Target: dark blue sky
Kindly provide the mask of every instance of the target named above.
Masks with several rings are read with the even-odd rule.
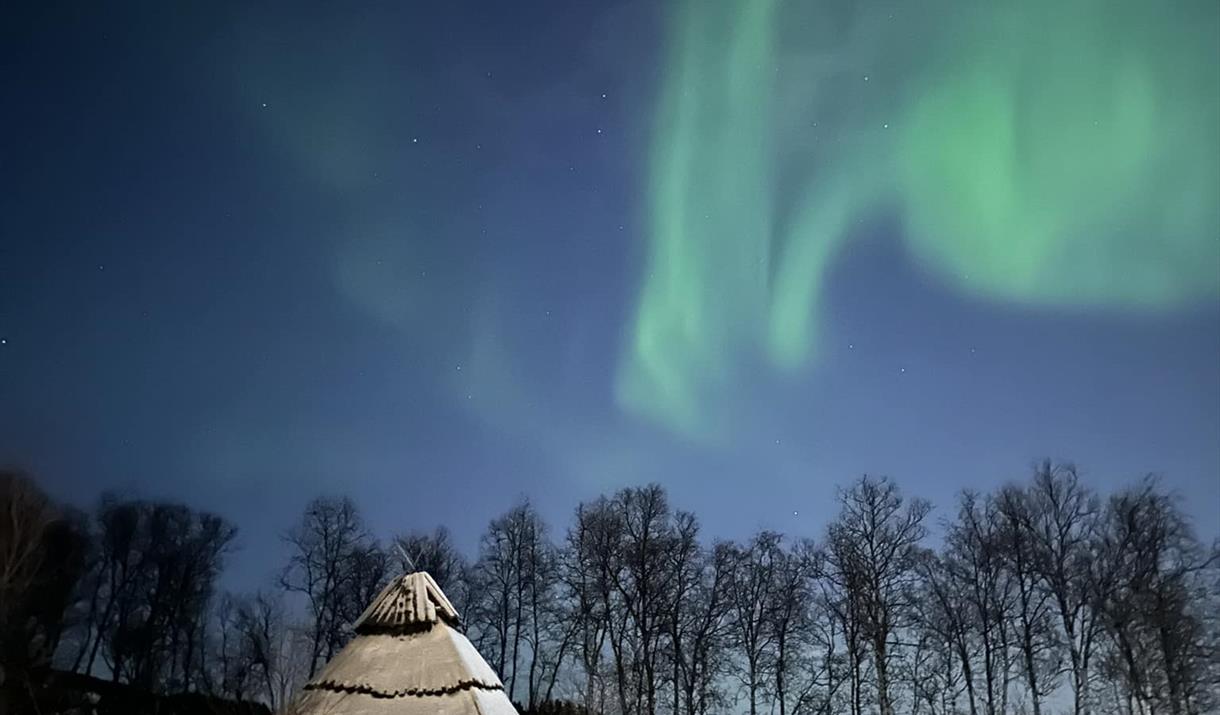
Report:
[[[470,548],[488,519],[527,494],[560,530],[578,501],[621,486],[658,480],[716,536],[741,536],[760,526],[816,536],[833,511],[834,488],[865,472],[894,476],[906,491],[945,507],[962,487],[985,489],[1027,475],[1031,462],[1043,456],[1075,460],[1093,485],[1106,488],[1154,471],[1183,496],[1205,537],[1220,532],[1220,305],[1213,294],[1166,311],[1111,310],[1020,305],[956,292],[917,268],[902,241],[902,218],[880,209],[861,219],[824,279],[818,359],[784,374],[744,355],[722,402],[734,416],[730,435],[698,440],[621,406],[614,387],[637,307],[649,240],[647,166],[668,18],[652,3],[454,3],[367,3],[306,9],[298,3],[64,5],[41,3],[1,11],[4,112],[0,119],[0,461],[25,467],[58,497],[86,506],[103,490],[180,500],[227,515],[240,526],[243,551],[233,559],[235,579],[254,585],[280,564],[277,538],[311,496],[350,493],[380,534],[445,524]]]

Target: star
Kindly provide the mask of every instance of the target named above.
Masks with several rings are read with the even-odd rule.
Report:
[[[7,343],[7,339],[0,339],[0,345],[6,345]]]
[[[261,103],[261,107],[265,109],[266,107],[267,109],[268,105],[266,102],[262,102],[264,103]]]
[[[412,138],[412,143],[418,143],[418,138],[416,137],[414,138]]]
[[[456,367],[457,372],[458,371],[461,371],[462,367],[459,363]]]
[[[904,366],[903,368],[900,368],[900,372],[901,374],[905,374],[906,370]]]
[[[600,135],[601,134],[603,133],[603,130],[600,128],[599,127],[596,131],[596,133]]]

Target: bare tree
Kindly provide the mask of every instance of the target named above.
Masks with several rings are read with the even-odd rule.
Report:
[[[471,565],[454,543],[449,530],[442,526],[431,532],[412,532],[396,536],[393,541],[394,547],[392,555],[400,561],[400,569],[405,572],[424,571],[432,575],[462,617],[461,627],[466,628],[477,618],[472,601],[473,591],[471,587]]]
[[[656,714],[659,667],[670,583],[664,566],[665,556],[674,544],[672,517],[665,491],[657,484],[644,487],[624,489],[617,494],[614,503],[621,519],[623,540],[620,546],[621,569],[613,573],[616,587],[622,598],[621,604],[630,618],[638,651],[636,658],[637,668],[635,713]]]
[[[614,589],[610,573],[614,556],[614,546],[619,540],[618,522],[603,499],[593,506],[582,504],[577,508],[573,523],[568,532],[565,551],[561,554],[562,566],[561,572],[568,607],[567,616],[576,635],[577,657],[584,674],[583,703],[587,710],[602,712],[606,710],[605,696],[606,690],[602,676],[603,657],[611,627],[611,605]]]
[[[844,671],[848,686],[849,711],[853,715],[859,715],[863,712],[864,690],[863,672],[865,667],[866,649],[863,603],[864,589],[863,584],[864,572],[854,545],[847,534],[841,531],[831,531],[828,537],[825,564],[822,570],[824,602],[842,634],[846,660]],[[827,641],[828,657],[833,657],[834,638]]]
[[[1030,497],[1022,488],[1007,485],[995,496],[995,511],[1001,543],[1000,555],[1016,591],[1015,615],[1018,647],[1027,690],[1031,703],[1032,715],[1042,715],[1042,702],[1059,686],[1060,648],[1051,619],[1051,595],[1039,580],[1037,556],[1034,546],[1034,515]]]
[[[476,642],[490,652],[511,699],[521,685],[524,689],[527,703],[531,708],[553,689],[576,628],[560,621],[558,556],[547,535],[547,527],[529,502],[523,502],[491,522],[481,541],[479,558],[472,570],[472,586],[478,595],[470,602]]]
[[[547,525],[538,518],[526,544],[526,563],[530,568],[527,596],[530,626],[525,639],[530,649],[529,685],[527,702],[532,710],[538,703],[551,700],[559,674],[575,637],[575,630],[565,622],[566,610],[560,600],[561,594],[560,568],[558,550],[550,540]]]
[[[838,519],[829,527],[830,565],[838,580],[858,601],[858,614],[863,638],[870,644],[880,715],[894,715],[895,711],[890,679],[891,648],[898,630],[910,620],[917,564],[921,555],[920,544],[926,533],[923,521],[930,509],[926,502],[916,500],[906,503],[895,485],[886,478],[876,479],[865,476],[840,495],[841,510]]]
[[[260,592],[249,596],[237,596],[226,593],[218,600],[215,608],[209,662],[213,685],[211,693],[240,701],[262,702],[275,712],[284,707],[305,678],[305,658],[309,653],[309,643],[288,620],[288,613],[280,594]]]
[[[1203,713],[1218,705],[1217,655],[1213,635],[1207,632],[1205,609],[1216,604],[1204,576],[1217,558],[1200,547],[1190,527],[1169,496],[1158,491],[1156,480],[1148,479],[1141,487],[1120,492],[1108,501],[1100,537],[1099,559],[1111,565],[1114,578],[1106,582],[1098,604],[1111,646],[1110,668],[1120,691],[1144,713],[1167,712],[1176,715]]]
[[[727,652],[730,635],[730,592],[736,560],[735,549],[728,543],[715,544],[709,552],[705,552],[697,545],[697,523],[692,515],[680,513],[677,522],[678,544],[671,554],[671,567],[673,575],[672,608],[667,620],[671,643],[670,647],[673,663],[674,713],[685,712],[689,715],[704,713],[724,700],[718,684],[723,674],[723,654]]]
[[[773,532],[762,532],[755,536],[747,546],[735,550],[734,567],[729,596],[734,643],[741,657],[738,675],[746,692],[750,715],[756,715],[759,709],[759,692],[766,678],[765,662],[774,634],[768,623],[768,608],[772,601],[777,584],[777,564],[782,558],[781,536]]]
[[[825,715],[842,710],[835,707],[841,699],[841,690],[845,682],[849,684],[849,710],[854,713],[858,712],[858,699],[854,697],[859,670],[852,667],[858,663],[861,650],[859,636],[851,637],[854,608],[849,605],[852,600],[851,594],[840,591],[828,566],[829,560],[824,549],[820,548],[809,553],[812,582],[810,626],[811,649],[818,653],[811,656],[811,685],[818,688],[804,697],[809,703],[809,711]],[[840,653],[841,646],[855,655]]]
[[[110,635],[108,654],[112,667],[130,682],[154,691],[180,691],[195,688],[195,676],[201,668],[204,617],[226,555],[236,534],[236,528],[218,516],[193,511],[180,504],[146,504],[143,521],[145,533],[140,542],[145,550],[140,559],[139,588],[124,592],[119,603],[119,616]]]
[[[253,694],[256,684],[251,659],[242,630],[241,610],[242,606],[241,598],[225,592],[216,602],[213,615],[215,626],[215,631],[209,659],[212,669],[209,679],[211,686],[208,691],[221,696],[243,701]]]
[[[930,628],[922,621],[913,634],[914,641],[905,669],[905,680],[910,693],[911,715],[921,715],[925,710],[932,715],[957,715],[960,694],[963,689],[958,655],[952,643],[946,642],[944,635],[934,628]],[[977,712],[977,702],[971,700],[971,712]]]
[[[75,655],[67,654],[73,668],[92,673],[100,656],[111,679],[136,685],[153,692],[187,691],[206,688],[206,624],[215,585],[236,535],[236,527],[217,515],[195,511],[181,504],[119,500],[108,495],[100,502],[95,520],[93,562],[77,596],[84,615],[75,638]]]
[[[998,531],[1000,523],[995,513],[984,504],[975,493],[968,491],[961,494],[957,520],[949,524],[947,529],[943,569],[952,582],[951,591],[956,597],[954,606],[963,617],[963,625],[977,644],[986,715],[1003,714],[1007,708],[1009,651],[1008,632],[1013,598],[1009,575],[1001,555],[1002,550]]]
[[[439,527],[431,532],[411,532],[394,537],[394,542],[403,571],[425,571],[430,574],[454,604],[464,613],[467,596],[466,572],[469,567],[465,558],[453,543],[450,532],[444,527]],[[403,561],[404,554],[409,561]]]
[[[978,714],[978,695],[976,689],[974,655],[969,623],[962,605],[964,598],[957,592],[960,584],[942,558],[934,554],[928,554],[920,561],[921,585],[921,607],[919,611],[919,624],[924,633],[932,635],[930,640],[948,648],[960,671],[970,713],[974,715]]]
[[[352,563],[369,564],[379,568],[378,581],[384,573],[387,562],[384,555],[378,556],[355,505],[349,498],[317,498],[308,504],[299,523],[283,537],[290,548],[289,562],[280,574],[280,584],[287,592],[303,594],[308,612],[309,664],[307,677],[312,677],[319,666],[331,659],[347,640],[347,627],[360,597],[375,592],[376,585],[353,580],[363,572]],[[371,597],[362,603],[367,605]]]
[[[237,629],[242,641],[242,647],[248,655],[247,664],[262,683],[268,704],[273,710],[279,705],[275,683],[279,668],[279,642],[284,625],[282,606],[276,599],[260,592],[240,604],[237,616]]]
[[[523,610],[521,595],[525,591],[521,566],[523,550],[519,516],[508,514],[492,521],[480,542],[479,557],[472,569],[472,585],[478,596],[472,603],[471,614],[472,620],[480,625],[474,635],[481,650],[490,651],[493,665],[505,683],[511,698],[515,689],[518,651]]]
[[[1220,704],[1220,553],[1200,544],[1178,504],[1153,479],[1103,500],[1081,485],[1073,468],[1043,463],[1028,486],[961,496],[936,553],[922,547],[928,504],[906,499],[889,479],[862,478],[840,493],[840,512],[821,547],[763,531],[744,544],[703,543],[695,515],[672,509],[659,485],[625,489],[579,506],[561,547],[552,542],[542,517],[525,501],[490,522],[470,568],[443,529],[397,537],[409,568],[429,570],[452,593],[470,593],[465,611],[472,639],[531,711],[550,711],[555,696],[580,698],[589,712],[699,715],[730,710],[739,696],[751,712],[775,715],[1042,715],[1057,690],[1072,690],[1074,715],[1204,715]],[[20,477],[0,477],[0,696],[12,708],[14,673],[58,648],[60,661],[155,691],[204,690],[278,707],[347,641],[351,623],[385,583],[395,558],[369,535],[350,499],[315,499],[285,538],[292,552],[279,582],[295,599],[269,595],[211,598],[235,531],[224,519],[179,505],[103,497],[91,533]],[[306,612],[299,628],[291,620],[293,604]]]
[[[794,548],[779,550],[774,563],[773,586],[766,607],[765,627],[771,644],[767,666],[772,678],[773,693],[780,715],[786,715],[793,710],[792,705],[804,701],[814,683],[811,677],[803,686],[797,683],[797,675],[810,670],[804,656],[811,623],[813,606],[810,587],[813,564],[811,544],[801,544]]]
[[[0,472],[0,628],[9,626],[22,599],[32,588],[42,570],[46,557],[45,540],[58,516],[57,511],[45,494],[26,477],[12,472]]]
[[[92,673],[107,632],[118,613],[120,602],[125,595],[134,589],[142,571],[142,549],[137,542],[140,535],[141,507],[140,503],[120,501],[110,495],[104,495],[98,506],[95,519],[98,545],[88,581],[90,595],[84,630],[72,670]]]
[[[27,697],[32,692],[35,674],[49,664],[63,632],[65,613],[83,569],[85,542],[79,520],[58,507],[28,478],[15,472],[0,472],[0,712],[25,710],[28,706]]]
[[[390,578],[393,561],[392,557],[376,543],[370,539],[354,547],[345,563],[343,583],[346,584],[341,593],[339,619],[345,631],[377,596]]]
[[[1085,715],[1090,712],[1091,662],[1099,625],[1094,605],[1097,588],[1094,578],[1098,564],[1095,558],[1097,521],[1100,510],[1098,499],[1080,483],[1075,467],[1071,465],[1054,465],[1047,461],[1037,467],[1029,493],[1033,512],[1031,536],[1039,577],[1050,595],[1069,656],[1074,715]]]

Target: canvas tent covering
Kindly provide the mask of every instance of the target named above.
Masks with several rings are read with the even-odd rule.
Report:
[[[294,715],[518,715],[504,691],[501,681],[464,635],[456,629],[460,621],[457,612],[430,575],[420,572],[399,577],[389,584],[357,620],[354,637],[303,690],[289,711]]]

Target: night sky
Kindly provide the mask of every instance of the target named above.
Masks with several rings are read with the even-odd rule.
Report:
[[[234,582],[254,587],[281,565],[278,537],[316,494],[350,493],[379,535],[446,524],[469,550],[487,520],[527,494],[561,532],[577,502],[623,486],[658,481],[715,536],[740,537],[759,527],[817,536],[835,510],[834,489],[863,473],[885,474],[946,510],[957,491],[1025,478],[1039,457],[1072,459],[1099,489],[1157,472],[1182,496],[1205,539],[1220,533],[1220,5],[1213,0],[966,2],[696,0],[564,2],[202,3],[5,3],[0,20],[0,461],[29,469],[54,496],[88,507],[103,490],[178,500],[225,514],[241,527]]]

